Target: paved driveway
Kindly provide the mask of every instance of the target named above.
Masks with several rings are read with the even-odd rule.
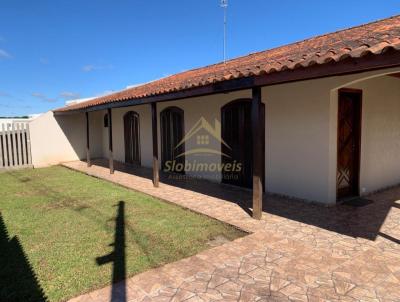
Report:
[[[331,208],[307,204],[294,200],[273,196],[266,196],[262,221],[256,221],[250,218],[248,205],[251,198],[249,191],[204,182],[181,181],[163,177],[159,188],[153,188],[148,169],[132,168],[116,164],[117,170],[113,176],[109,174],[105,161],[99,160],[89,169],[84,162],[70,162],[64,166],[99,177],[180,205],[236,226],[251,233],[247,236],[203,252],[192,257],[145,272],[118,284],[76,298],[71,301],[219,301],[400,301],[400,200],[400,187],[395,188],[368,196],[368,205],[357,207],[343,205]]]

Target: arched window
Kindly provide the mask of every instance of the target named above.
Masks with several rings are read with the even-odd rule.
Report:
[[[132,164],[140,164],[140,139],[139,118],[139,114],[133,111],[128,111],[124,116],[124,130],[125,152],[125,162]]]
[[[221,143],[221,150],[223,154],[228,154],[230,157],[222,156],[221,160],[223,164],[240,164],[241,168],[231,172],[222,172],[222,182],[243,187],[252,188],[252,164],[253,152],[251,120],[251,99],[237,99],[225,105],[221,108],[221,135],[222,139],[230,148]],[[261,130],[263,138],[265,131],[264,127],[265,121],[265,107],[262,103],[261,115],[262,114],[263,125]],[[265,150],[265,142],[262,145],[262,153],[264,158]],[[264,163],[262,170],[264,175],[264,165]]]
[[[185,163],[185,156],[181,154],[185,153],[185,144],[178,145],[183,138],[184,134],[184,111],[177,107],[168,107],[162,111],[160,115],[161,123],[161,155],[162,169],[166,168],[166,163],[168,162],[175,161],[175,168],[178,164],[178,167]],[[184,169],[180,170],[172,171],[179,173],[184,173]]]

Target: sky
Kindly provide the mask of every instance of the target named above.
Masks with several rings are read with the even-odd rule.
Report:
[[[39,113],[63,106],[66,100],[97,96],[194,68],[223,61],[223,9],[219,6],[220,0],[160,0],[146,1],[124,0],[34,0],[0,0],[0,116],[13,116]],[[318,35],[400,14],[400,0],[395,0],[338,0],[332,1],[310,0],[301,1],[293,0],[228,0],[227,51],[228,59],[254,52],[268,49]]]

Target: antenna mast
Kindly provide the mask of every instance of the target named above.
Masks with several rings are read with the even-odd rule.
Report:
[[[227,14],[228,0],[221,0],[221,4],[220,5],[224,10],[224,31],[223,48],[223,56],[224,64],[226,61],[226,44],[227,36],[226,30],[227,24]]]

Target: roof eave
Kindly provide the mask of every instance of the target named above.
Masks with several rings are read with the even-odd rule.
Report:
[[[157,102],[162,102],[204,96],[213,94],[233,92],[233,91],[242,90],[291,82],[308,80],[327,77],[358,73],[380,69],[400,66],[400,51],[393,49],[389,49],[385,52],[378,55],[370,54],[357,58],[348,58],[338,62],[333,61],[329,63],[298,68],[256,76],[246,77],[218,82],[211,84],[174,92],[151,96],[140,98],[118,101],[118,100],[85,108],[75,109],[63,111],[54,110],[54,115],[64,115],[102,110],[110,108],[117,108]]]

